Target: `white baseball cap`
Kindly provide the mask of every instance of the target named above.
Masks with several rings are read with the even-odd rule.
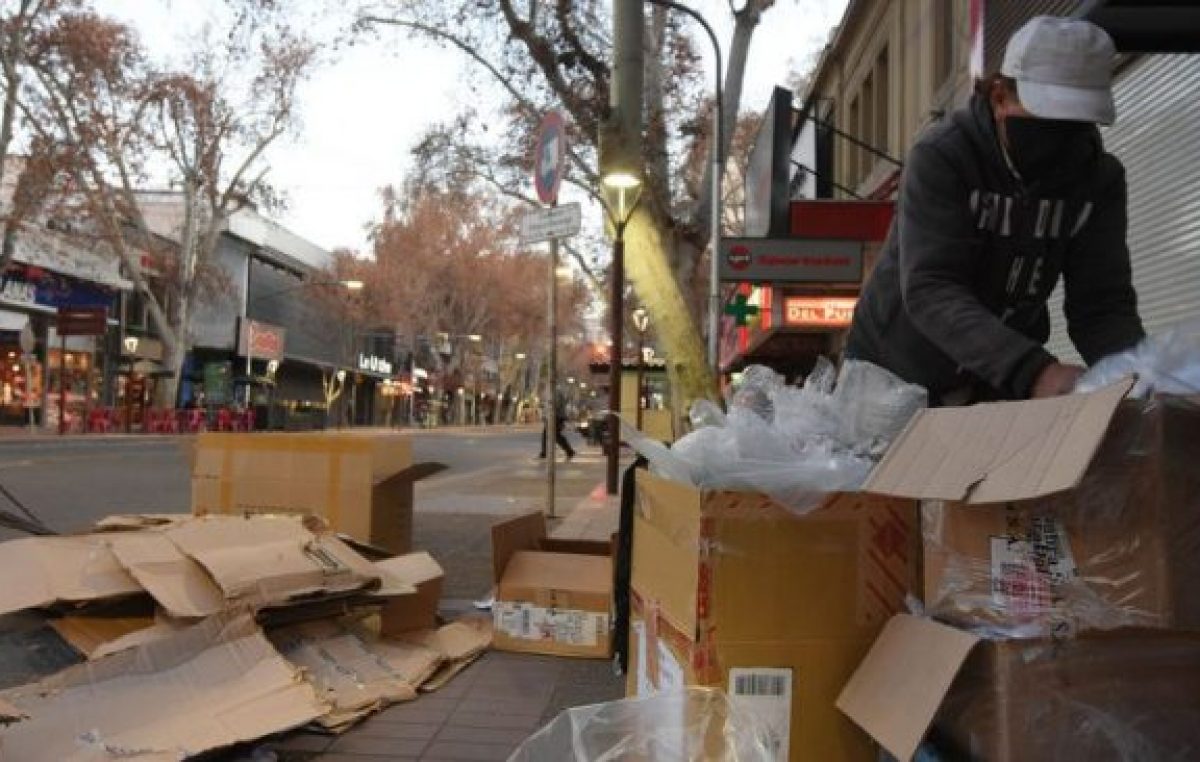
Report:
[[[1009,39],[1000,73],[1017,81],[1017,92],[1022,104],[1033,115],[1041,118],[1111,124],[1116,117],[1111,88],[1115,48],[1111,38],[1103,29],[1087,21],[1062,17],[1038,16],[1030,20]]]

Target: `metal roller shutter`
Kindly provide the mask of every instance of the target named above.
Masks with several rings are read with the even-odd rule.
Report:
[[[1138,58],[1120,76],[1115,85],[1118,123],[1104,131],[1105,147],[1123,162],[1127,171],[1129,225],[1128,238],[1141,314],[1146,330],[1152,334],[1184,319],[1200,315],[1200,188],[1197,184],[1200,170],[1200,55],[1151,55]],[[1062,358],[1079,359],[1067,337],[1061,309],[1062,289],[1061,282],[1050,302],[1054,329],[1048,349]]]
[[[984,71],[989,73],[999,70],[1007,43],[1012,34],[1029,19],[1038,15],[1067,16],[1075,13],[1082,4],[1081,0],[985,0],[984,25],[985,42],[984,47]]]

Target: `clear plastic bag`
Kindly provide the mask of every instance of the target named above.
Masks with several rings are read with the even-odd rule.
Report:
[[[648,459],[655,474],[703,489],[724,489],[762,492],[801,514],[816,507],[828,492],[858,490],[879,458],[915,412],[926,405],[927,396],[924,388],[906,383],[882,368],[863,362],[847,360],[839,371],[827,359],[821,358],[801,387],[789,386],[771,369],[761,366],[747,367],[741,384],[731,397],[727,416],[708,400],[694,404],[690,418],[696,429],[667,448],[624,426],[623,438]]]
[[[718,689],[694,687],[639,699],[627,699],[568,709],[525,741],[509,758],[509,762],[732,762],[774,762],[775,756],[769,749],[770,737],[765,728],[751,715],[739,709]]]
[[[1149,336],[1132,349],[1102,359],[1089,369],[1076,385],[1076,392],[1094,391],[1130,375],[1137,375],[1138,381],[1130,397],[1141,398],[1154,393],[1181,395],[1200,394],[1200,319],[1194,319],[1178,324],[1157,335]]]

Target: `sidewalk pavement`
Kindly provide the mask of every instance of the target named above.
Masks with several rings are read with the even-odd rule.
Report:
[[[385,760],[440,762],[475,760],[505,760],[522,741],[566,708],[618,699],[624,695],[624,678],[615,674],[610,660],[578,659],[490,651],[442,689],[373,716],[341,736],[332,737],[299,730],[234,758],[240,762],[261,762],[272,751],[279,762],[381,762]],[[422,513],[419,494],[415,546],[430,551],[447,569],[442,614],[449,620],[474,609],[473,602],[458,596],[490,585],[490,525],[504,517],[489,515],[487,504],[473,514],[469,498],[460,503],[460,514]],[[568,492],[583,479],[594,485],[552,527],[552,536],[607,540],[616,530],[619,516],[617,496],[606,496],[603,480],[604,457],[586,448],[571,463],[572,472],[563,486]],[[505,489],[519,492],[530,477],[522,469],[505,482]],[[544,479],[544,466],[530,464],[531,477]],[[440,521],[455,522],[437,533],[430,530]],[[470,557],[463,557],[462,549],[470,549]]]

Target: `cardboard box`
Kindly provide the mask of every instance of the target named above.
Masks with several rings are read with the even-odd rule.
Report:
[[[382,636],[391,636],[415,630],[431,629],[437,626],[439,604],[441,599],[444,575],[442,567],[426,552],[417,552],[395,558],[375,562],[375,567],[388,577],[416,588],[415,594],[398,597],[385,603],[380,611]]]
[[[494,646],[501,650],[568,656],[606,658],[611,655],[611,618],[613,583],[611,543],[580,540],[564,540],[547,538],[544,514],[531,513],[494,526],[492,530],[494,575],[496,591],[493,607]]]
[[[634,607],[628,694],[639,695],[681,684],[719,686],[772,727],[780,759],[875,760],[872,742],[834,708],[834,699],[886,621],[903,607],[905,596],[919,588],[919,539],[916,502],[852,494],[835,494],[803,517],[757,493],[707,492],[639,472],[633,535],[632,588]]]
[[[963,626],[993,627],[1011,634],[1064,636],[1080,630],[1132,626],[1200,628],[1200,592],[1192,582],[1200,576],[1200,424],[1200,408],[1176,398],[1121,402],[1130,384],[1123,383],[1089,395],[921,412],[870,478],[865,489],[922,498],[926,609],[937,618]]]
[[[838,700],[838,706],[899,759],[909,761],[932,723],[935,743],[952,758],[1006,762],[1073,759],[1109,760],[1193,758],[1200,744],[1200,632],[1130,629],[1090,633],[1070,641],[1034,640],[983,641],[971,634],[924,619],[899,614],[887,627]]]
[[[222,614],[153,642],[94,661],[72,666],[38,683],[3,691],[0,699],[28,717],[3,732],[4,758],[57,760],[139,758],[158,760],[183,758],[298,727],[323,715],[327,710],[309,682],[273,648],[249,614]]]
[[[197,436],[193,458],[192,483],[192,510],[195,515],[284,513],[321,516],[333,530],[376,545],[398,555],[411,551],[412,536],[413,482],[445,468],[439,464],[412,464],[410,439],[398,434],[238,434],[208,433]]]

